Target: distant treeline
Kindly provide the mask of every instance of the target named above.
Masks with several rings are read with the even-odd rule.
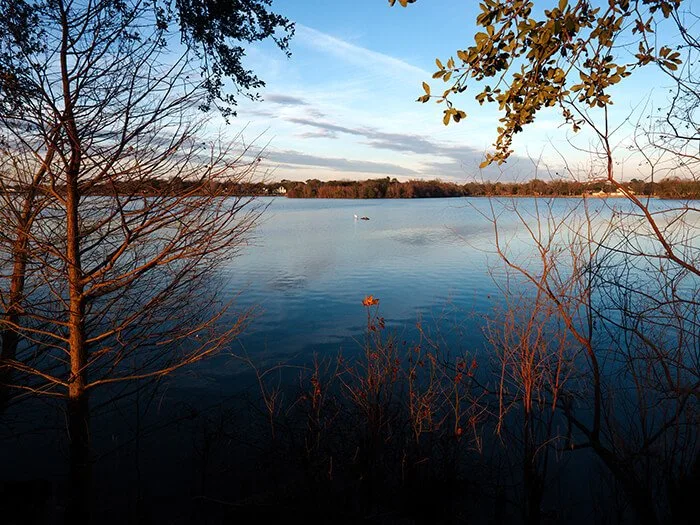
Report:
[[[437,180],[410,180],[402,183],[396,179],[385,178],[360,181],[339,180],[325,181],[310,179],[304,182],[287,180],[272,183],[231,181],[202,184],[198,181],[188,181],[176,177],[168,180],[158,179],[121,182],[117,186],[96,185],[83,193],[87,195],[107,195],[116,193],[122,195],[161,195],[169,193],[180,194],[190,191],[199,194],[212,192],[227,195],[256,196],[286,196],[290,198],[332,198],[355,199],[466,197],[489,196],[513,196],[532,197],[536,196],[563,197],[620,195],[612,185],[604,181],[545,180],[535,179],[525,182],[470,182],[462,184]],[[700,199],[700,181],[675,178],[668,178],[653,183],[635,179],[625,183],[625,187],[637,195],[646,195],[668,199]],[[60,192],[60,188],[53,187]]]
[[[477,196],[532,196],[571,197],[587,195],[601,196],[605,194],[616,194],[616,188],[604,181],[545,180],[534,179],[527,182],[470,182],[463,184],[433,180],[413,180],[402,182],[387,178],[360,181],[322,181],[315,179],[310,179],[305,182],[283,180],[282,182],[270,185],[277,194],[284,192],[289,198],[343,198],[352,199],[397,198],[464,197]],[[624,186],[636,195],[649,195],[662,198],[695,199],[700,198],[700,181],[684,180],[673,178],[654,183],[633,179]]]

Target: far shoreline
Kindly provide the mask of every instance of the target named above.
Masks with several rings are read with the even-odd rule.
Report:
[[[624,183],[613,183],[607,180],[580,181],[563,179],[554,179],[547,181],[536,179],[524,182],[472,182],[460,183],[443,181],[439,179],[427,180],[411,180],[403,182],[388,177],[381,179],[371,179],[360,181],[338,180],[323,181],[316,179],[301,181],[284,180],[249,188],[257,194],[285,196],[289,198],[363,199],[394,199],[480,197],[527,198],[628,198],[635,195],[640,198],[677,199],[700,200],[700,181],[686,180],[675,178],[665,179],[658,182],[647,182],[636,178]]]
[[[95,185],[84,191],[85,196],[115,196],[140,198],[154,196],[184,197],[202,195],[229,197],[286,197],[292,199],[344,199],[359,200],[382,199],[406,199],[478,197],[513,198],[588,198],[597,199],[638,197],[644,199],[683,200],[700,200],[700,181],[669,178],[656,182],[648,182],[636,179],[623,183],[613,183],[606,180],[579,181],[562,179],[545,180],[535,179],[525,182],[470,182],[464,183],[446,182],[439,179],[399,181],[394,178],[371,179],[359,181],[310,179],[306,181],[255,182],[248,180],[224,179],[210,182],[204,186],[200,180],[190,180],[173,177],[134,180],[117,185]],[[6,186],[5,190],[12,193],[33,191],[31,185],[27,187]],[[65,188],[53,187],[45,190],[61,193]]]
[[[614,194],[600,195],[527,195],[515,194],[513,195],[501,194],[499,195],[481,195],[447,196],[415,197],[382,197],[364,198],[342,197],[290,197],[283,195],[244,195],[251,197],[259,197],[263,196],[276,198],[280,197],[292,200],[378,200],[385,200],[389,201],[396,200],[403,200],[407,201],[412,200],[449,199],[465,199],[476,198],[480,199],[491,198],[501,198],[526,199],[535,198],[558,199],[580,199],[584,198],[599,199],[605,199],[609,198],[618,199],[626,199],[625,195]],[[642,195],[637,197],[645,199],[668,200],[674,200],[674,198],[666,198],[655,196]],[[700,200],[700,196],[699,198],[685,199],[687,200]]]

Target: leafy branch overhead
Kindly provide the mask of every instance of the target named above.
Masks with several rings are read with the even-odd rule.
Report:
[[[232,2],[217,0],[152,0],[138,28],[133,28],[123,37],[131,39],[156,38],[162,48],[177,48],[177,39],[197,58],[204,94],[200,108],[206,110],[215,104],[226,115],[232,114],[237,95],[256,99],[256,90],[264,86],[264,82],[251,70],[244,66],[247,44],[270,39],[283,51],[289,55],[288,45],[294,32],[294,24],[286,18],[271,11],[272,0],[239,0]],[[14,103],[15,109],[20,111],[22,94],[32,89],[24,79],[30,74],[27,63],[41,61],[47,28],[52,25],[53,2],[44,0],[0,0],[0,48],[0,104]],[[138,13],[144,14],[143,2],[128,0],[104,0],[98,3],[100,9],[111,13],[113,18],[129,22]],[[150,31],[154,29],[158,32],[155,36]]]
[[[436,60],[437,70],[432,77],[447,83],[447,89],[436,95],[432,94],[427,83],[422,84],[425,94],[417,99],[424,103],[432,99],[446,105],[443,121],[446,126],[451,120],[458,122],[466,117],[465,113],[455,108],[450,96],[466,91],[471,80],[481,84],[475,98],[482,106],[485,102],[497,104],[502,113],[494,153],[488,155],[482,166],[495,162],[502,163],[510,156],[513,137],[534,120],[538,111],[547,107],[559,107],[565,121],[578,131],[583,121],[576,116],[576,104],[602,108],[613,103],[609,89],[631,74],[634,69],[653,63],[669,71],[675,71],[681,63],[680,52],[657,43],[656,24],[675,15],[684,0],[610,0],[601,7],[591,0],[567,0],[535,2],[527,0],[482,0],[476,21],[481,30],[474,35],[474,43],[444,61]],[[398,0],[404,7],[416,0]],[[389,0],[391,6],[397,2]]]

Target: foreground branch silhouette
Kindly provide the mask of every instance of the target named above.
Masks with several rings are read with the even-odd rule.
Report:
[[[653,188],[659,180],[674,181],[677,187],[697,184],[698,148],[698,42],[692,30],[698,20],[696,5],[682,0],[613,0],[601,4],[585,0],[571,1],[483,0],[476,22],[481,30],[455,57],[436,61],[435,79],[443,80],[446,88],[434,95],[426,82],[418,102],[444,104],[443,123],[461,122],[468,116],[453,104],[470,87],[477,87],[475,98],[481,104],[497,104],[502,116],[493,149],[481,166],[508,161],[514,139],[546,108],[559,108],[562,122],[577,131],[585,127],[596,141],[587,179],[610,185],[626,198],[594,209],[588,198],[577,204],[586,220],[574,225],[570,209],[562,216],[551,200],[543,200],[533,217],[521,211],[515,201],[510,208],[534,257],[525,256],[511,247],[502,213],[494,206],[487,218],[493,225],[497,254],[516,283],[530,287],[520,303],[506,290],[514,308],[505,315],[510,327],[490,327],[502,366],[501,406],[522,406],[525,438],[534,405],[540,421],[547,422],[546,410],[556,410],[567,427],[566,433],[547,437],[554,451],[563,442],[569,450],[591,450],[622,491],[637,523],[683,522],[694,510],[691,494],[700,486],[700,441],[697,410],[700,375],[697,358],[700,280],[700,252],[697,245],[698,207],[691,199],[661,204],[635,192],[622,180],[616,146],[620,129],[607,112],[613,101],[613,85],[622,85],[642,67],[656,67],[671,80],[672,91],[662,113],[633,128],[633,157],[641,167],[641,181]],[[541,520],[536,485],[526,489],[524,520],[534,524]],[[523,452],[533,474],[543,475],[526,440]],[[562,158],[567,175],[582,177]],[[534,390],[541,400],[539,406],[529,402]],[[550,350],[564,340],[564,354]],[[549,331],[544,344],[542,331]]]
[[[227,19],[227,26],[218,27],[216,18],[201,19],[196,5],[184,11],[161,10],[160,3],[99,1],[1,2],[0,113],[0,337],[0,410],[40,395],[65,401],[72,481],[66,520],[83,524],[91,519],[91,400],[97,396],[103,404],[113,395],[123,396],[132,382],[159,378],[225,349],[248,322],[250,311],[234,311],[218,298],[218,270],[245,244],[263,208],[251,198],[230,196],[227,187],[251,180],[259,156],[237,145],[237,140],[212,136],[199,110],[218,103],[228,115],[235,100],[222,91],[221,78],[230,76],[242,95],[263,84],[240,64],[242,48],[225,45],[227,37],[253,42],[293,28],[285,19],[267,12],[268,2],[252,0],[216,14]],[[168,28],[179,18],[183,46]],[[287,36],[277,36],[279,46],[286,49]]]

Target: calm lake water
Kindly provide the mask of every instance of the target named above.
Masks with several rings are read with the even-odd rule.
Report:
[[[346,357],[360,352],[367,320],[362,298],[371,294],[380,299],[379,310],[390,332],[411,344],[419,342],[418,322],[429,337],[453,355],[481,353],[479,371],[488,351],[482,331],[485,316],[495,317],[504,300],[502,288],[506,279],[502,261],[495,252],[492,213],[498,218],[499,234],[513,260],[525,266],[538,264],[523,221],[533,228],[544,217],[542,235],[547,236],[547,217],[567,236],[587,219],[582,199],[504,199],[500,201],[479,198],[404,200],[302,200],[276,198],[258,201],[267,207],[249,245],[223,269],[225,280],[223,299],[232,300],[234,310],[257,309],[252,322],[231,348],[231,354],[249,357],[262,371],[275,364],[309,364],[315,356],[332,359],[341,352]],[[227,459],[248,457],[248,433],[261,416],[254,410],[261,393],[249,365],[226,352],[171,376],[156,392],[106,405],[93,420],[92,436],[95,450],[104,453],[95,468],[105,502],[131,499],[123,487],[146,486],[150,505],[177,514],[180,503],[189,501],[192,481],[204,461],[198,454],[217,435]],[[5,478],[67,480],[64,414],[43,404],[21,414],[27,428],[41,427],[32,433],[9,432],[0,450],[0,458]],[[595,459],[585,455],[564,458],[559,479],[575,488],[567,504],[594,507],[577,491],[598,479]],[[600,233],[614,223],[617,210],[632,211],[632,204],[624,199],[585,200],[592,227]],[[231,449],[229,434],[210,434],[228,413],[239,440],[237,449]],[[697,278],[678,281],[696,298],[699,289]],[[256,464],[234,469],[244,478],[261,467]],[[676,206],[672,201],[656,201],[651,204],[654,210]],[[283,367],[293,375],[280,376],[279,382],[296,379],[296,369]],[[528,293],[522,282],[511,280],[512,290]],[[369,221],[355,220],[354,215],[371,217]],[[655,216],[663,227],[664,215]],[[641,265],[635,271],[645,274]]]
[[[237,308],[258,307],[257,315],[232,352],[244,352],[261,364],[308,362],[313,355],[351,354],[359,349],[367,316],[361,302],[369,293],[380,299],[380,314],[386,319],[388,329],[403,340],[416,341],[419,335],[415,324],[420,320],[425,331],[457,353],[478,351],[483,345],[481,327],[484,314],[492,314],[503,296],[496,284],[503,284],[503,264],[494,252],[494,229],[488,218],[494,204],[502,237],[521,261],[527,261],[531,246],[522,242],[523,226],[512,209],[513,203],[534,225],[536,213],[551,205],[555,217],[564,217],[582,202],[578,199],[507,199],[499,202],[476,198],[397,200],[339,200],[271,198],[261,200],[269,205],[251,243],[227,268],[228,298],[235,298]],[[601,225],[612,212],[611,207],[622,205],[629,208],[628,201],[590,199],[589,204]],[[222,379],[232,373],[234,365],[218,360],[204,372]],[[581,220],[583,213],[577,211],[568,221]],[[354,215],[371,217],[369,221],[355,220]]]
[[[232,290],[240,290],[242,304],[261,306],[261,311],[242,342],[251,352],[268,354],[276,358],[351,350],[366,324],[362,298],[371,294],[380,299],[380,310],[390,328],[400,333],[411,332],[420,318],[428,322],[445,316],[460,319],[466,311],[489,309],[494,284],[489,274],[488,256],[480,249],[488,249],[492,236],[492,228],[464,199],[403,200],[399,201],[317,200],[298,200],[279,198],[272,201],[254,241],[229,267]],[[468,333],[464,344],[475,344],[478,334]],[[447,329],[459,329],[445,319],[440,324]],[[354,220],[354,214],[371,217],[369,221]]]

